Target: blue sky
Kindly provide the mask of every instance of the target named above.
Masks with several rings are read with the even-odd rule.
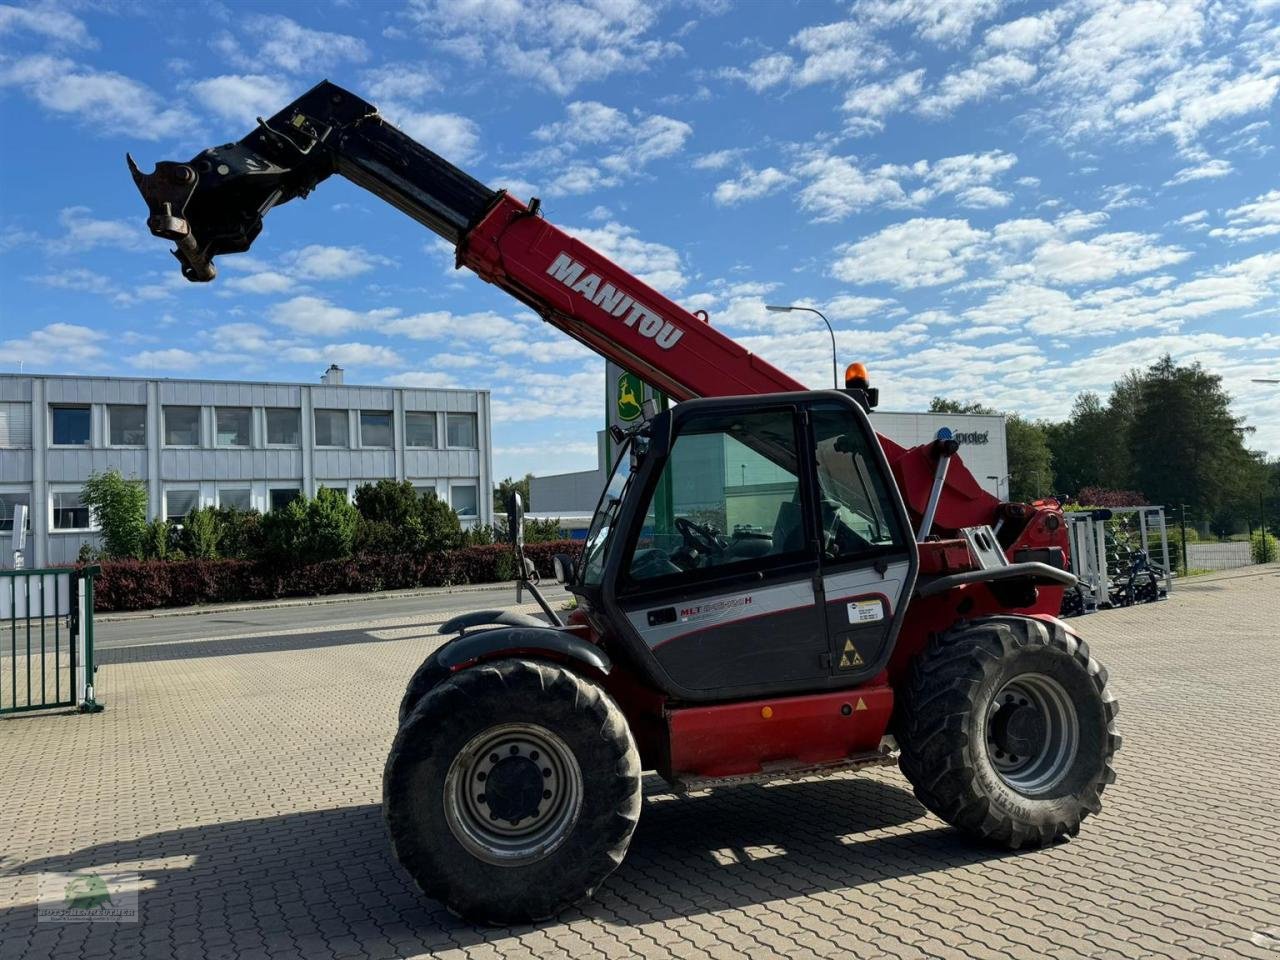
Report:
[[[407,3],[150,3],[106,0],[0,6],[0,101],[7,144],[0,152],[0,368],[34,371],[314,381],[331,360],[346,366],[348,382],[481,387],[493,390],[496,475],[559,472],[593,466],[604,395],[603,363],[470,274],[453,271],[451,252],[417,224],[335,176],[308,199],[274,211],[250,255],[222,257],[215,284],[187,285],[161,243],[144,232],[144,209],[123,164],[128,149],[144,167],[243,136],[253,124],[326,76],[371,100],[406,131],[492,186],[543,198],[544,213],[807,384],[824,386],[830,373],[829,339],[813,316],[765,313],[765,302],[815,304],[834,320],[842,362],[866,361],[889,409],[919,409],[936,393],[1041,417],[1063,418],[1079,390],[1106,390],[1118,376],[1167,352],[1218,371],[1256,432],[1250,445],[1280,455],[1280,388],[1249,382],[1280,374],[1280,179],[1276,176],[1280,85],[1280,2],[1079,2],[1052,8],[997,0],[859,0],[841,3],[737,3],[714,0],[417,0]]]

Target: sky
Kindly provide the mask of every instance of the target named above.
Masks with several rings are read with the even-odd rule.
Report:
[[[1247,445],[1280,456],[1280,386],[1250,382],[1280,376],[1280,0],[1202,3],[1093,0],[1050,7],[998,0],[808,2],[697,0],[418,0],[405,3],[49,2],[0,6],[0,370],[315,382],[331,361],[345,367],[347,382],[491,389],[495,476],[592,468],[605,405],[604,362],[477,277],[453,268],[452,249],[413,221],[337,176],[271,214],[251,253],[220,258],[214,284],[187,284],[160,240],[153,239],[123,159],[187,161],[206,146],[235,140],[325,77],[372,101],[394,124],[490,186],[542,199],[544,215],[813,388],[830,383],[830,338],[813,314],[766,312],[765,303],[814,305],[834,323],[841,363],[863,360],[887,410],[922,410],[935,394],[1041,418],[1064,419],[1079,391],[1105,391],[1125,372],[1166,354],[1216,371],[1254,432]]]

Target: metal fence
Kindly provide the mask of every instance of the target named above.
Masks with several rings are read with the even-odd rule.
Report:
[[[1187,566],[1189,570],[1223,570],[1252,565],[1254,561],[1252,554],[1251,545],[1248,541],[1235,540],[1222,542],[1204,542],[1190,541],[1186,544]]]
[[[95,698],[94,684],[95,672],[93,629],[94,578],[98,571],[95,566],[77,570],[68,568],[0,570],[0,714],[73,706],[84,712],[97,712],[103,708]]]

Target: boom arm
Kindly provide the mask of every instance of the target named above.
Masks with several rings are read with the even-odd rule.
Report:
[[[503,191],[493,191],[382,119],[372,105],[325,80],[238,142],[207,149],[187,163],[159,162],[152,174],[143,174],[129,156],[128,165],[149,210],[148,227],[154,235],[174,241],[184,277],[196,282],[215,278],[214,257],[248,250],[261,230],[263,217],[275,206],[306,195],[320,182],[337,172],[413,217],[457,247],[457,261],[528,305],[546,321],[676,399],[799,391],[805,387],[586,245],[541,218],[537,199],[528,206]],[[936,517],[937,526],[950,529],[992,522],[999,502],[984,491],[961,464],[953,463]],[[880,437],[909,507],[919,516],[924,508],[914,476],[933,472],[916,454]]]

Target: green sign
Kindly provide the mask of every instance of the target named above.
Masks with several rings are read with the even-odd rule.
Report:
[[[644,384],[633,374],[624,372],[617,379],[616,412],[619,419],[624,422],[634,421],[641,416],[644,393]]]

